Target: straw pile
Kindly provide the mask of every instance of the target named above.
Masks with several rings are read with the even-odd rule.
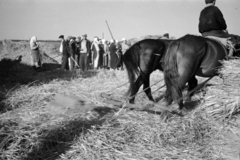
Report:
[[[111,105],[103,103],[103,98],[99,95],[102,93],[110,93],[115,97],[120,97],[127,91],[128,85],[112,90],[117,87],[128,81],[127,75],[125,71],[116,71],[103,70],[91,71],[84,73],[78,71],[72,72],[64,72],[60,70],[47,71],[33,74],[25,74],[25,79],[29,79],[26,84],[17,84],[9,88],[0,88],[0,105],[2,109],[0,116],[0,159],[15,160],[21,159],[30,160],[38,159],[41,160],[48,160],[57,159],[62,160],[115,159],[123,160],[130,159],[145,160],[152,159],[156,160],[165,159],[183,159],[187,160],[200,159],[218,160],[227,158],[218,148],[225,140],[224,132],[220,124],[206,116],[204,112],[195,112],[183,117],[170,114],[166,120],[165,116],[156,111],[135,111],[122,109],[120,110],[113,109]],[[58,94],[77,96],[86,100],[99,107],[87,112],[80,111],[69,114],[58,115],[51,110],[48,105],[54,98]],[[162,79],[162,73],[158,72],[151,73],[151,85]],[[136,104],[144,105],[146,98],[145,93],[141,93],[136,98]],[[164,81],[152,87],[152,92],[164,84]],[[159,93],[154,92],[153,96],[157,97]],[[19,72],[27,72],[24,70],[19,70]],[[53,110],[57,112],[60,110]]]
[[[201,107],[210,115],[219,118],[226,118],[226,117],[230,118],[235,114],[239,113],[240,109],[240,69],[240,60],[238,59],[234,59],[236,60],[223,61],[223,66],[220,70],[223,79],[217,78],[216,77],[214,82],[217,83],[213,86],[209,87],[205,97],[206,104],[205,102],[205,105]]]
[[[79,73],[61,72],[63,77],[59,77],[60,71],[51,72],[52,76],[56,75],[56,78],[48,82],[36,83],[34,82],[27,85],[20,85],[7,92],[3,101],[4,105],[11,109],[0,115],[0,125],[1,129],[0,136],[1,141],[0,148],[0,159],[7,159],[11,160],[22,159],[58,159],[65,160],[88,159],[137,159],[141,160],[154,159],[184,159],[188,160],[197,159],[218,159],[224,157],[213,145],[217,143],[223,143],[221,139],[219,141],[219,127],[212,121],[201,115],[200,113],[183,117],[174,115],[170,115],[167,121],[157,112],[128,111],[124,110],[118,111],[111,109],[110,105],[102,103],[102,99],[99,94],[103,92],[108,93],[113,88],[127,82],[126,71],[107,71],[102,70],[95,72]],[[79,112],[70,115],[66,114],[60,116],[52,114],[48,107],[49,102],[51,102],[56,94],[75,95],[81,97],[90,101],[99,107],[87,113]],[[128,86],[124,86],[111,92],[114,96],[119,97],[127,91]],[[136,97],[136,104],[143,104],[146,97],[143,92]],[[161,73],[156,72],[151,75],[152,84],[161,79]],[[47,73],[40,73],[35,78],[43,77],[48,78]],[[159,84],[153,87],[154,90],[163,84]],[[155,92],[154,96],[157,96]]]

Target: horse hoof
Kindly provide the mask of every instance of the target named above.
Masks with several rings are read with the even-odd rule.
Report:
[[[134,104],[134,101],[130,100],[129,101],[130,104]]]
[[[189,111],[185,108],[183,108],[179,110],[179,113],[184,116],[188,114]]]
[[[190,102],[191,101],[191,97],[187,97],[185,100],[185,102]]]

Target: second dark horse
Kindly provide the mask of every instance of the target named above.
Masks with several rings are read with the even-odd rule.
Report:
[[[146,94],[149,99],[150,100],[154,101],[154,100],[151,93],[150,84],[150,74],[154,71],[158,69],[162,71],[163,71],[164,63],[164,56],[167,49],[169,43],[174,40],[154,39],[146,39],[138,42],[133,45],[127,50],[123,56],[123,61],[126,67],[129,79],[130,84],[129,89],[127,93],[128,94],[130,98],[129,102],[134,104],[135,95],[138,91],[142,84]]]
[[[187,35],[173,42],[169,46],[167,54],[166,52],[165,61],[164,76],[166,87],[167,87],[166,94],[167,105],[169,105],[174,101],[179,104],[179,109],[183,109],[182,89],[188,81],[189,88],[188,89],[189,94],[188,99],[190,100],[193,94],[191,91],[198,85],[197,80],[195,76],[208,77],[212,77],[218,75],[218,69],[223,65],[220,61],[226,59],[227,52],[224,46],[218,42],[214,40],[192,35]]]

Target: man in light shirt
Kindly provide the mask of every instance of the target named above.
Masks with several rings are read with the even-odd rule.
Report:
[[[81,67],[82,71],[84,71],[88,70],[88,64],[91,59],[90,54],[90,49],[91,45],[89,40],[87,38],[87,34],[84,34],[82,37],[82,39],[80,43],[80,69]]]

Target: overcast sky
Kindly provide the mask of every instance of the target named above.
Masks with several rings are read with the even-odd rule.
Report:
[[[56,40],[60,34],[75,36],[80,36],[86,33],[89,39],[93,39],[94,36],[99,36],[101,39],[104,33],[104,39],[110,39],[111,37],[106,24],[106,20],[107,20],[115,39],[139,37],[146,35],[160,35],[166,32],[170,32],[170,36],[180,37],[188,33],[193,34],[198,34],[198,21],[200,12],[205,6],[205,0],[0,0],[0,39],[28,39],[32,36],[36,36],[40,39]],[[222,12],[227,23],[229,32],[231,33],[240,35],[240,0],[217,0],[216,4]]]

